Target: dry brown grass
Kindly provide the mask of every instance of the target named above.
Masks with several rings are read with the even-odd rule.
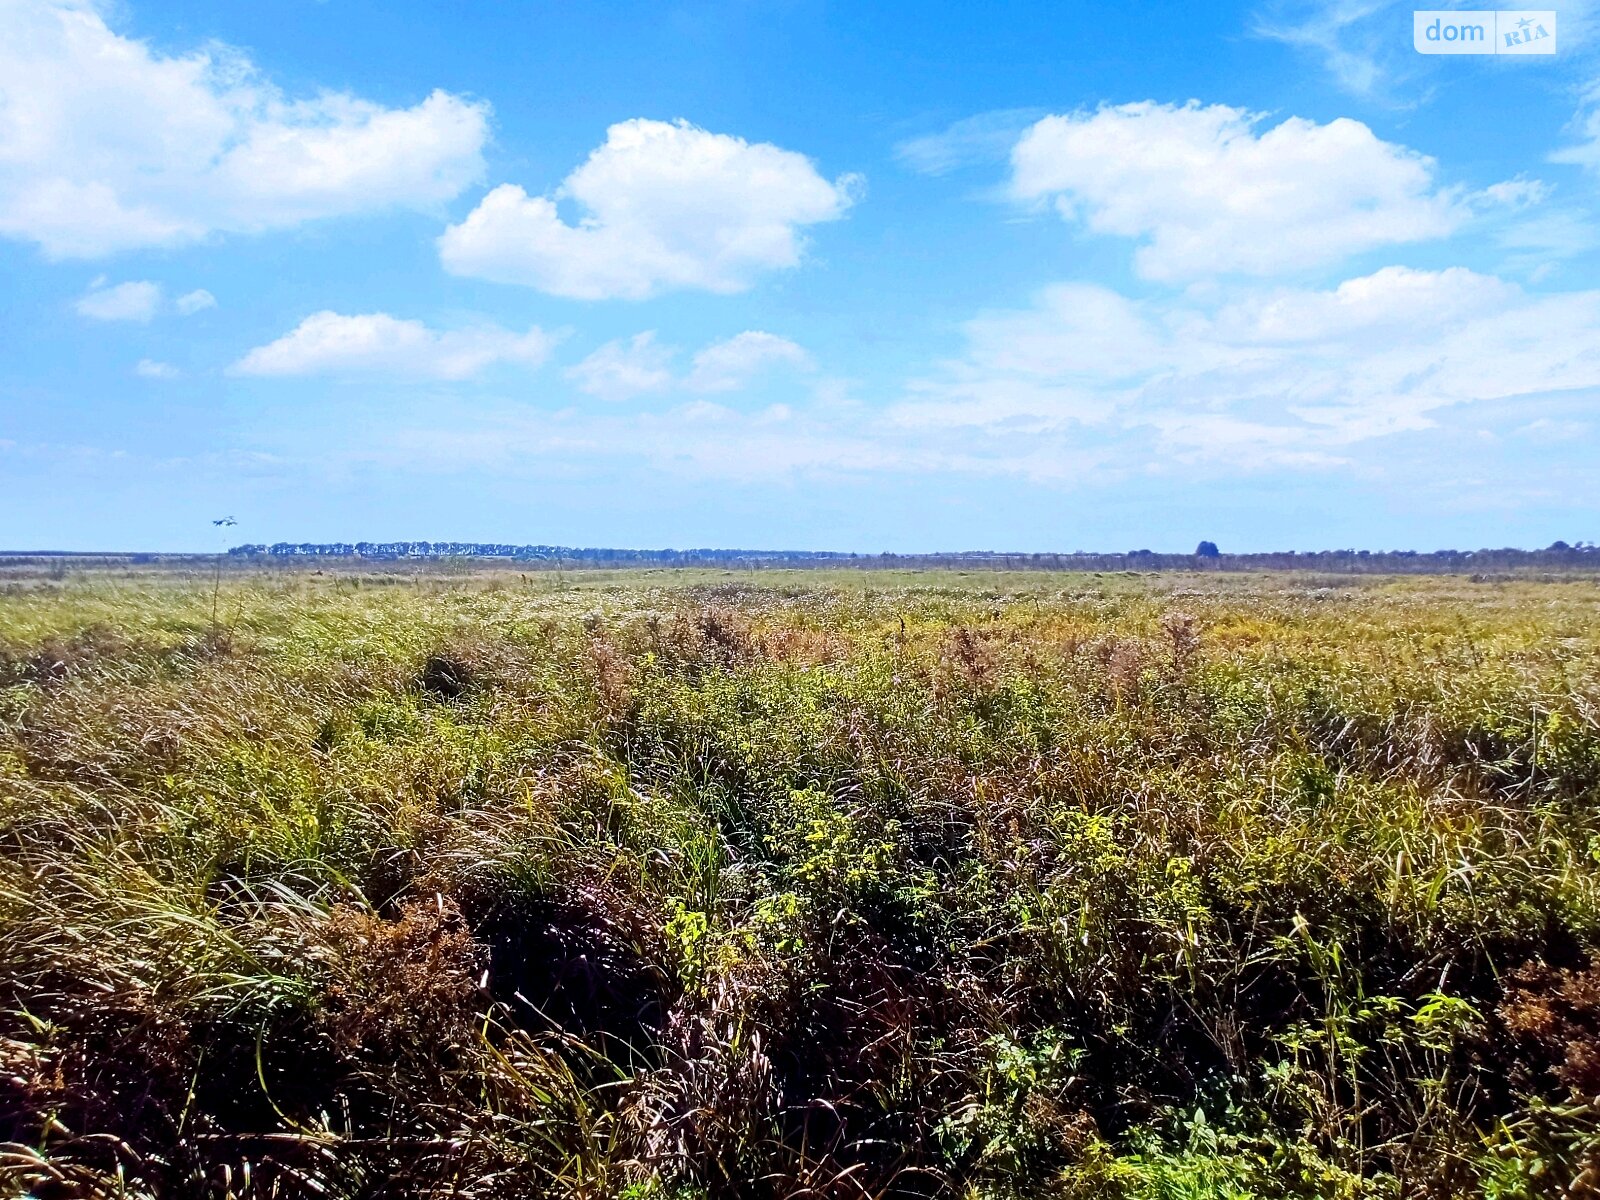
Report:
[[[1595,1174],[1600,905],[1600,595],[1592,584],[1364,583],[1327,590],[1287,578],[1067,581],[1009,594],[945,578],[910,587],[551,588],[544,582],[292,578],[224,590],[213,627],[208,587],[62,581],[0,597],[0,1142],[0,1176],[13,1191],[49,1196],[1043,1197],[1581,1195]]]

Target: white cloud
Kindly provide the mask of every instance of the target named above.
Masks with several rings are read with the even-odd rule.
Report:
[[[1432,428],[1444,408],[1600,388],[1600,291],[1530,294],[1512,282],[1460,268],[1433,272],[1391,267],[1328,289],[1255,288],[1209,308],[1191,300],[1137,302],[1090,284],[1047,288],[1027,310],[986,314],[968,324],[968,352],[887,414],[891,424],[911,434],[961,430],[972,440],[1082,438],[1090,428],[1101,443],[1133,446],[1129,453],[1185,462],[1211,461],[1229,470],[1334,463],[1361,441]],[[1153,432],[1157,444],[1140,448],[1140,438]]]
[[[921,174],[941,176],[960,168],[977,164],[1005,161],[1019,137],[1046,113],[1042,109],[1007,109],[982,113],[955,122],[941,131],[908,139],[894,146],[894,156],[900,163]]]
[[[1019,200],[1051,203],[1065,220],[1082,222],[1091,232],[1140,239],[1134,262],[1142,277],[1174,283],[1220,273],[1266,275],[1329,264],[1361,251],[1449,235],[1470,216],[1464,203],[1435,184],[1433,161],[1404,147],[1380,140],[1362,123],[1342,117],[1324,125],[1296,117],[1264,129],[1260,117],[1227,105],[1166,105],[1145,102],[1041,119],[1013,148],[1011,192]]]
[[[52,258],[95,257],[130,248],[182,244],[216,232],[256,232],[311,220],[402,206],[432,208],[453,197],[481,176],[488,106],[437,90],[412,108],[394,109],[339,92],[294,99],[285,95],[238,52],[216,45],[171,57],[107,28],[98,0],[0,0],[0,235],[38,243]]]
[[[1483,201],[1513,210],[1518,210],[1541,204],[1552,195],[1552,187],[1543,181],[1520,175],[1514,178],[1497,183],[1483,189],[1478,195]]]
[[[341,451],[345,458],[374,468],[561,473],[565,478],[604,480],[624,471],[772,486],[799,479],[849,483],[898,476],[923,488],[941,476],[1017,480],[1059,490],[1132,483],[1144,497],[1172,497],[1174,481],[1206,479],[1236,483],[1251,472],[1273,472],[1288,494],[1316,498],[1317,473],[1337,472],[1409,504],[1484,503],[1499,511],[1560,492],[1595,497],[1590,438],[1600,399],[1600,291],[1537,295],[1505,280],[1467,270],[1423,271],[1392,267],[1327,288],[1242,285],[1230,291],[1140,300],[1084,284],[1058,285],[1018,312],[989,312],[967,324],[964,353],[932,370],[888,410],[851,400],[844,381],[824,380],[806,400],[751,410],[705,399],[633,410],[601,405],[483,407],[396,424]],[[644,336],[612,343],[596,361],[628,364],[638,385],[664,396],[682,395],[684,377],[674,378],[671,350]]]
[[[1586,213],[1572,209],[1551,209],[1532,217],[1509,224],[1495,234],[1495,244],[1507,252],[1504,268],[1528,273],[1535,282],[1556,272],[1562,260],[1577,257],[1600,246],[1600,231]]]
[[[1522,176],[1492,184],[1466,198],[1482,219],[1479,226],[1493,244],[1505,252],[1498,269],[1525,275],[1536,283],[1560,271],[1563,260],[1583,255],[1600,243],[1600,235],[1588,214],[1579,207],[1556,202],[1557,189],[1543,180]]]
[[[208,290],[200,289],[183,294],[168,305],[161,284],[149,281],[130,281],[110,286],[103,275],[92,281],[87,292],[74,303],[74,309],[81,315],[98,320],[125,320],[148,322],[160,313],[172,311],[185,316],[216,306],[216,300]]]
[[[1550,155],[1551,162],[1575,165],[1591,172],[1600,173],[1600,81],[1590,85],[1584,94],[1582,106],[1573,122],[1573,128],[1578,138],[1575,142]],[[1560,31],[1564,47],[1570,40],[1565,23]]]
[[[579,390],[603,400],[620,401],[647,394],[680,390],[702,393],[721,393],[741,390],[763,374],[782,367],[805,371],[815,369],[810,354],[793,341],[764,331],[747,331],[708,345],[694,355],[688,372],[680,377],[674,370],[677,348],[659,343],[653,330],[605,343],[564,374]],[[721,408],[701,402],[708,410]]]
[[[169,380],[177,378],[181,375],[179,369],[170,364],[146,358],[139,361],[134,368],[134,373],[141,378],[156,380]]]
[[[196,289],[177,298],[174,305],[177,312],[181,315],[187,316],[216,306],[216,298],[206,289]]]
[[[98,320],[149,322],[161,307],[162,291],[160,284],[148,281],[131,281],[109,286],[102,280],[96,280],[86,294],[75,302],[74,308],[80,315]]]
[[[1442,76],[1459,77],[1459,61],[1415,54],[1412,42],[1412,4],[1402,4],[1395,0],[1262,0],[1248,21],[1251,34],[1288,45],[1314,56],[1342,90],[1365,99],[1397,107],[1414,107],[1432,100]],[[1596,0],[1568,0],[1559,10],[1562,60],[1584,64],[1595,29],[1597,10]]]
[[[786,366],[807,371],[813,365],[809,354],[795,342],[764,331],[746,331],[726,340],[709,345],[695,355],[685,385],[690,391],[709,392],[726,392],[740,389],[761,373],[773,367]]]
[[[1254,14],[1251,31],[1257,36],[1289,45],[1316,56],[1342,90],[1367,99],[1383,99],[1417,68],[1409,39],[1409,23],[1403,28],[1404,40],[1395,36],[1398,23],[1384,18],[1393,12],[1392,0],[1287,0]]]
[[[969,359],[987,372],[1017,373],[1106,384],[1147,371],[1161,349],[1143,311],[1132,301],[1096,284],[1067,283],[1044,288],[1033,310],[980,316],[968,323]]]
[[[253,349],[229,369],[231,374],[255,376],[293,376],[323,374],[382,374],[440,380],[464,380],[499,362],[533,368],[546,360],[556,338],[535,326],[522,335],[490,325],[458,330],[436,331],[415,320],[403,320],[384,313],[345,316],[326,310],[307,317],[295,329],[272,343]]]
[[[448,229],[439,241],[442,265],[452,273],[538,288],[548,293],[584,299],[644,298],[670,289],[689,288],[729,294],[750,288],[759,273],[798,265],[803,250],[803,227],[840,218],[852,202],[855,180],[847,176],[829,183],[801,153],[700,129],[687,123],[636,119],[610,126],[605,142],[549,196],[529,196],[522,188],[506,183],[492,190],[463,222]],[[567,200],[585,212],[577,224],[565,222],[557,208]]]
[[[645,394],[667,390],[675,384],[672,366],[675,350],[656,343],[654,331],[639,333],[629,339],[619,339],[606,343],[564,373],[582,391],[605,401],[621,401]]]

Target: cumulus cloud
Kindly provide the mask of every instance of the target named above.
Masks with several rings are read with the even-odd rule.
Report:
[[[520,334],[491,325],[449,331],[432,330],[420,321],[400,319],[385,313],[346,315],[325,311],[307,317],[294,330],[269,344],[253,349],[229,369],[231,374],[249,376],[295,376],[329,374],[381,374],[437,380],[461,380],[477,375],[492,365],[503,363],[532,368],[545,362],[556,338],[535,326]]]
[[[177,298],[174,304],[176,311],[181,315],[187,316],[216,306],[216,298],[206,289],[196,289]]]
[[[1012,150],[1011,194],[1019,200],[1052,204],[1062,217],[1096,233],[1139,239],[1134,262],[1141,277],[1175,283],[1216,274],[1268,275],[1324,265],[1379,247],[1448,236],[1467,220],[1471,211],[1455,194],[1436,185],[1433,159],[1376,137],[1366,125],[1344,117],[1324,124],[1294,117],[1268,128],[1258,115],[1224,105],[1171,105],[1143,102],[1042,119],[1027,131]]]
[[[654,331],[640,333],[628,339],[618,339],[607,343],[567,370],[566,376],[580,391],[606,401],[620,401],[671,388],[675,382],[672,366],[676,351],[656,342]]]
[[[0,235],[37,243],[52,258],[93,257],[131,248],[183,244],[217,232],[256,232],[323,218],[403,206],[432,208],[455,196],[481,176],[488,106],[438,90],[411,108],[391,108],[341,92],[294,98],[283,93],[238,52],[214,45],[171,57],[109,28],[98,0],[0,0]]]
[[[532,196],[511,183],[494,188],[464,221],[449,228],[438,242],[442,263],[451,273],[537,288],[552,294],[584,299],[640,299],[675,288],[731,293],[747,290],[760,273],[797,266],[802,256],[805,227],[840,218],[852,202],[857,182],[847,175],[828,182],[801,153],[697,128],[687,123],[636,119],[610,126],[605,142],[549,196]],[[557,204],[571,202],[585,214],[575,225],[563,219]]]
[[[738,390],[770,368],[785,366],[802,370],[810,369],[813,365],[809,354],[794,341],[763,331],[746,331],[726,340],[709,345],[695,355],[685,386],[695,392],[725,392]]]
[[[109,286],[102,278],[95,281],[87,292],[75,302],[74,308],[80,315],[96,320],[150,322],[161,307],[162,291],[160,284],[148,281],[129,281]]]
[[[155,380],[171,380],[179,377],[181,373],[178,368],[170,364],[146,358],[141,360],[135,365],[134,372],[138,377]]]

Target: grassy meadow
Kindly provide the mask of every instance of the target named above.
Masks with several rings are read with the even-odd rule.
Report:
[[[876,1198],[1596,1197],[1600,1184],[1600,585],[1594,582],[1180,574],[474,573],[68,572],[10,579],[0,603],[0,1195],[53,1197]]]

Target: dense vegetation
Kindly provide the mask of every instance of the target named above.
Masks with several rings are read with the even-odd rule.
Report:
[[[1343,581],[1287,576],[734,577],[266,577],[184,582],[155,574],[36,580],[0,593],[0,1142],[0,1192],[56,1196],[1100,1197],[1600,1196],[1600,588],[1594,582]]]

